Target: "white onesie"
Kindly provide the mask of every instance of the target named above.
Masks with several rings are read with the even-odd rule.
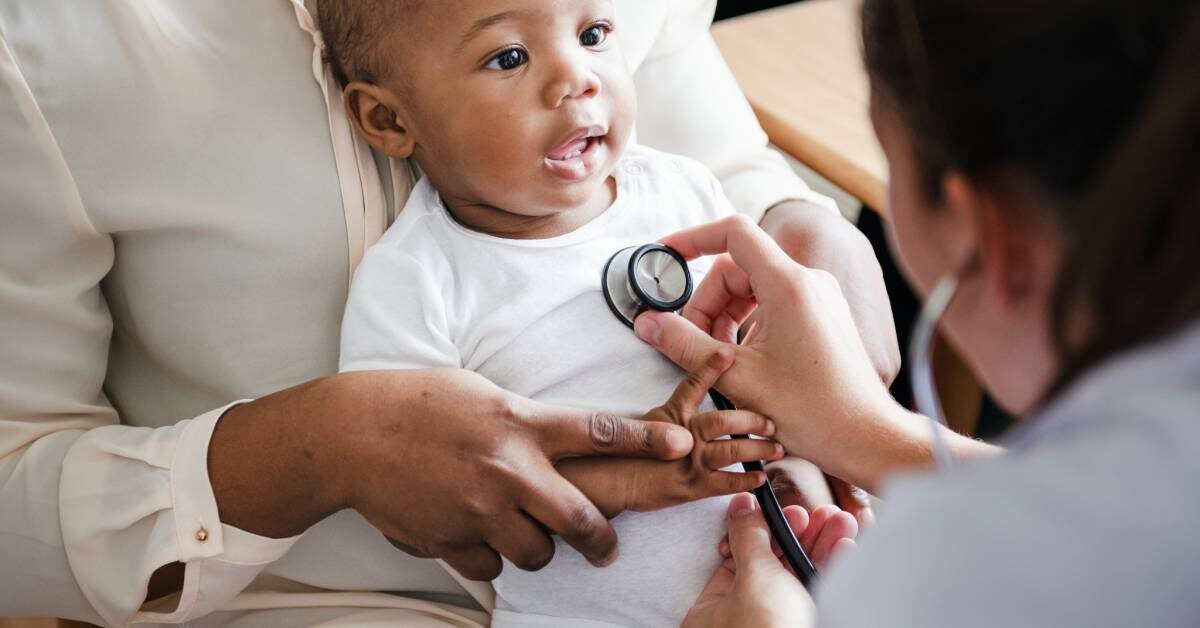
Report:
[[[353,282],[343,324],[340,367],[342,371],[447,367],[473,370],[506,390],[547,403],[639,416],[667,399],[684,373],[636,337],[607,307],[601,289],[601,271],[611,255],[624,247],[648,243],[677,230],[734,213],[711,172],[696,162],[634,145],[615,167],[616,201],[605,213],[570,234],[542,240],[508,240],[473,232],[456,223],[427,179],[420,181],[394,225],[365,256]],[[558,538],[555,557],[547,568],[532,574],[507,563],[494,585],[499,597],[493,626],[675,626],[680,621],[720,562],[715,548],[723,534],[726,499],[718,497],[653,513],[624,513],[613,521],[620,540],[620,558],[605,569],[594,568]],[[692,268],[697,282],[708,267],[699,261]]]

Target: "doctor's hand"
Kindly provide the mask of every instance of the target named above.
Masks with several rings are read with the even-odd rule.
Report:
[[[703,255],[719,256],[680,316],[650,312],[637,318],[637,334],[684,369],[693,370],[719,347],[733,347],[737,361],[722,377],[716,386],[739,407],[762,414],[777,422],[776,438],[790,454],[809,460],[828,473],[869,489],[881,478],[869,463],[885,443],[913,425],[897,425],[902,410],[891,397],[862,340],[850,308],[834,276],[796,263],[761,229],[745,217],[738,216],[678,233],[661,240],[690,260]],[[740,327],[752,313],[756,314],[755,324],[739,346],[734,342]]]
[[[754,628],[814,626],[816,622],[816,608],[810,595],[782,562],[773,548],[769,529],[753,496],[748,494],[734,496],[729,506],[728,527],[728,540],[723,552],[728,558],[717,570],[683,621],[683,628],[742,626]],[[800,509],[792,507],[784,510],[789,522],[798,535],[804,536],[807,531],[808,519]],[[853,545],[853,541],[844,541],[843,549]]]
[[[806,267],[826,271],[836,278],[846,300],[860,336],[878,374],[888,385],[894,380],[900,369],[901,361],[895,326],[880,264],[870,243],[863,234],[848,221],[824,207],[800,201],[787,201],[772,207],[760,221],[760,226],[793,260]]]

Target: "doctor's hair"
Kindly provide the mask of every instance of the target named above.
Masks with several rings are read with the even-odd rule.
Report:
[[[1190,0],[1123,2],[1108,0],[865,0],[862,11],[864,55],[875,101],[897,114],[912,141],[923,195],[934,205],[941,201],[943,177],[957,172],[984,186],[1014,175],[1050,195],[1050,220],[1064,236],[1065,247],[1049,320],[1062,367],[1051,394],[1056,394],[1086,370],[1119,353],[1175,332],[1200,318],[1200,72],[1200,3]]]
[[[382,43],[395,35],[397,27],[411,17],[412,13],[420,8],[424,0],[320,0],[317,11],[317,20],[324,44],[324,62],[328,63],[334,76],[343,87],[353,82],[377,83],[387,77],[388,60],[381,48]]]

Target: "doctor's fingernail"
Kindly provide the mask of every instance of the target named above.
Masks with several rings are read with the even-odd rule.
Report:
[[[638,336],[644,341],[654,346],[658,346],[661,341],[662,331],[660,325],[652,316],[642,315],[635,322],[635,329]]]
[[[731,519],[743,517],[754,513],[757,505],[753,496],[749,494],[739,494],[734,497],[730,504],[729,514]]]

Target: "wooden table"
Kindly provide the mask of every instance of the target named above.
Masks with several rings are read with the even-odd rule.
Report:
[[[811,0],[716,23],[711,32],[772,142],[876,211],[886,211],[888,167],[869,120],[869,86],[861,58],[858,0]],[[946,415],[953,429],[972,434],[977,426],[982,393],[976,378],[942,338],[935,350],[935,376]]]
[[[872,129],[867,112],[869,92],[860,52],[858,2],[850,0],[813,0],[716,23],[711,31],[772,142],[872,208],[880,211],[886,208],[887,165]]]

